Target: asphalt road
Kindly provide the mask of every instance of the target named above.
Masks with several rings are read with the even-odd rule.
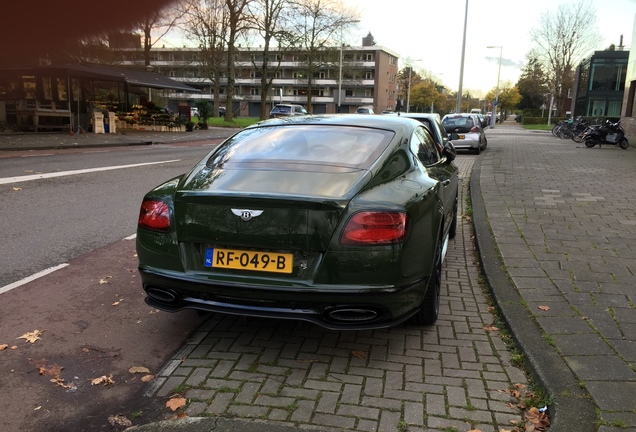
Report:
[[[0,230],[3,234],[3,240],[0,244],[0,288],[42,270],[65,262],[86,252],[122,239],[133,234],[141,200],[145,192],[164,181],[188,170],[212,148],[211,144],[199,143],[195,146],[149,146],[86,150],[72,154],[67,151],[16,152],[13,158],[0,158],[0,181],[9,182],[0,185]],[[70,172],[87,170],[83,173],[39,180],[12,182],[12,178]],[[149,163],[153,164],[100,171],[94,170]]]
[[[106,419],[111,415],[116,416],[125,402],[128,411],[136,393],[143,385],[142,376],[154,374],[203,320],[194,312],[173,315],[140,306],[144,296],[138,275],[134,241],[123,239],[134,234],[139,205],[144,193],[162,182],[187,170],[213,147],[209,144],[116,148],[103,150],[17,152],[13,157],[0,159],[0,231],[5,234],[0,249],[0,313],[0,345],[8,345],[0,358],[0,383],[4,431],[57,431],[112,430]],[[62,263],[67,266],[45,277],[9,290],[17,280]],[[48,175],[77,170],[88,170],[83,173],[30,181],[10,180],[13,176]],[[39,339],[32,343],[19,336],[39,331]],[[94,169],[149,163],[155,164],[100,171]],[[112,384],[92,384],[92,380],[102,377],[111,378]],[[147,368],[148,373],[132,374],[128,370],[135,366]]]

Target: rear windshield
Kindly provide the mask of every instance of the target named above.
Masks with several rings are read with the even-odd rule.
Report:
[[[456,116],[458,117],[447,117],[443,119],[443,124],[447,132],[448,131],[453,131],[458,128],[461,131],[467,131],[471,129],[475,126],[472,118],[470,117]]]
[[[276,106],[273,110],[273,112],[287,113],[291,112],[291,107],[287,106]]]
[[[323,125],[287,125],[246,129],[232,137],[210,156],[207,165],[251,164],[273,168],[278,164],[297,164],[321,166],[336,166],[360,169],[368,169],[378,158],[387,147],[395,133],[391,131],[359,127]]]

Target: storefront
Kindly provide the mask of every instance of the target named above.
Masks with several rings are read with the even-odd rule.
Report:
[[[140,124],[147,122],[153,125],[159,123],[167,127],[176,126],[180,119],[165,109],[162,95],[163,91],[194,93],[199,90],[156,73],[116,67],[90,64],[75,64],[62,66],[18,67],[0,69],[0,124],[4,124],[9,128],[24,131],[65,130],[74,131],[78,130],[93,131],[94,113],[101,113],[105,118],[112,119],[113,112],[118,120],[124,116],[130,120],[126,125]]]

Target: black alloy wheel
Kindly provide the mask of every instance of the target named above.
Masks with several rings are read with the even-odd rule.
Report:
[[[432,273],[430,276],[425,296],[419,311],[412,317],[412,322],[418,325],[432,325],[437,321],[440,309],[441,286],[442,280],[442,251],[443,243],[441,239],[437,243],[435,255],[435,261]]]

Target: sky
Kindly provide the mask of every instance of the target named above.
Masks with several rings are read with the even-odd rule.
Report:
[[[427,71],[448,88],[457,92],[459,85],[466,0],[344,0],[347,5],[358,10],[361,16],[358,28],[345,36],[345,42],[353,46],[361,45],[362,38],[371,32],[377,44],[398,54],[400,70],[410,62],[414,71]],[[473,96],[480,97],[496,87],[501,52],[500,88],[507,81],[516,84],[526,60],[526,55],[533,47],[530,37],[531,29],[538,28],[540,16],[544,13],[556,12],[560,5],[578,3],[579,0],[533,0],[529,2],[514,0],[468,0],[468,11],[462,92],[470,91]],[[622,34],[625,50],[630,49],[636,16],[636,0],[589,0],[596,12],[598,23],[597,28],[602,37],[596,50],[606,49],[612,44],[618,46]]]

